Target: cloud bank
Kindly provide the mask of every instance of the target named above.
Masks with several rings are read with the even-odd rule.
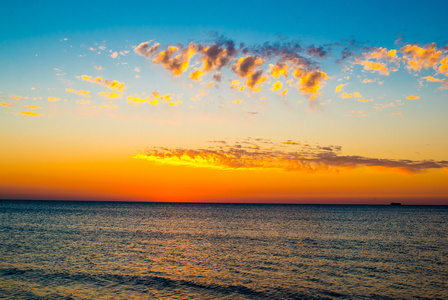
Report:
[[[151,148],[132,157],[146,160],[160,164],[228,170],[240,170],[274,169],[288,171],[314,172],[323,170],[337,172],[343,168],[355,169],[364,167],[384,169],[401,172],[410,173],[424,172],[433,169],[441,169],[448,168],[448,161],[438,161],[428,160],[420,161],[403,159],[399,160],[372,158],[360,156],[352,156],[342,155],[340,146],[313,146],[289,140],[276,144],[264,139],[262,143],[258,140],[249,140],[231,145],[225,141],[216,141],[219,146],[206,149],[166,148]],[[268,147],[259,146],[260,144],[267,145]]]

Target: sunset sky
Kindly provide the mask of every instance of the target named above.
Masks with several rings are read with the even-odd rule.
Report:
[[[406,204],[448,204],[448,28],[446,21],[447,1],[310,2],[306,1],[267,2],[239,1],[235,2],[183,1],[159,2],[78,1],[70,5],[54,1],[39,3],[24,1],[2,3],[0,42],[0,199],[92,200],[291,203],[338,203],[383,204],[398,200]]]

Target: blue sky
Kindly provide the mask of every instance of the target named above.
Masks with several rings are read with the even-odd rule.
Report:
[[[334,40],[345,39],[356,39],[366,43],[387,44],[399,34],[410,40],[418,40],[422,43],[435,42],[442,43],[446,42],[446,12],[448,5],[446,1],[284,1],[280,2],[270,1],[179,1],[137,1],[129,3],[121,1],[76,1],[68,5],[64,2],[54,1],[37,2],[33,1],[7,1],[2,4],[2,16],[0,24],[3,28],[0,39],[5,40],[40,36],[49,34],[82,32],[104,29],[129,27],[185,28],[243,31],[268,34],[299,35],[303,37]]]

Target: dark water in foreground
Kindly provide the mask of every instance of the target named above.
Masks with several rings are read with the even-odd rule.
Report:
[[[345,299],[351,298],[398,299],[433,298],[448,299],[448,207],[292,205],[246,205],[50,202],[16,202],[0,201],[0,298],[13,299],[274,299]]]

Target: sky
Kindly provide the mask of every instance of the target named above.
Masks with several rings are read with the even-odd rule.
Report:
[[[84,1],[68,4],[54,1],[40,2],[5,2],[0,20],[0,141],[0,199],[99,200],[120,201],[381,204],[399,201],[405,204],[425,204],[448,205],[448,32],[445,13],[448,8],[447,1],[325,1],[311,3],[307,1],[257,1],[220,2],[192,1],[150,2]]]

